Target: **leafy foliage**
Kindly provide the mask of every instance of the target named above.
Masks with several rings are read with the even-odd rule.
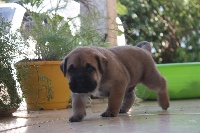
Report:
[[[21,102],[20,96],[18,94],[17,90],[19,89],[17,85],[16,86],[16,81],[14,78],[14,69],[13,65],[12,65],[16,56],[17,56],[16,53],[20,53],[18,47],[22,42],[17,34],[10,31],[10,23],[6,22],[0,13],[0,110],[3,109],[15,109],[19,107],[19,105]]]
[[[84,19],[86,24],[84,24],[84,28],[82,28],[78,32],[79,27],[75,25],[73,25],[77,32],[73,34],[70,26],[69,23],[73,21],[74,18],[68,19],[67,21],[62,17],[55,13],[48,14],[46,13],[36,13],[32,12],[31,14],[33,21],[33,26],[29,29],[31,30],[22,29],[22,31],[24,38],[28,38],[30,37],[34,40],[36,41],[36,48],[35,53],[38,58],[38,60],[62,60],[64,56],[77,46],[91,45],[95,45],[102,46],[106,44],[98,33],[91,25],[88,19]]]
[[[153,43],[154,51],[154,57],[156,62],[159,63],[185,62],[191,62],[200,61],[200,35],[199,37],[200,31],[200,0],[184,0],[186,1],[178,0],[171,1],[159,0],[133,0],[135,1],[129,0],[120,0],[122,4],[126,6],[128,10],[128,14],[124,15],[125,16],[120,16],[124,24],[125,28],[125,33],[128,43],[129,44],[134,45],[138,42],[144,40],[149,41]]]
[[[126,15],[128,12],[128,8],[127,10],[126,6],[122,5],[119,0],[117,0],[117,13],[120,15]]]
[[[67,52],[69,52],[73,46],[68,42],[72,41],[73,37],[70,30],[69,25],[67,22],[65,22],[63,18],[58,15],[55,14],[51,17],[45,14],[46,13],[40,14],[36,13],[32,13],[31,15],[33,19],[33,25],[29,31],[22,30],[23,35],[24,33],[25,38],[29,38],[30,37],[34,40],[36,41],[36,46],[35,53],[37,56],[39,60],[61,60]],[[44,22],[45,18],[47,22],[45,24]]]

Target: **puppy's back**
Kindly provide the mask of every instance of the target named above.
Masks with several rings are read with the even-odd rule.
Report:
[[[134,46],[118,46],[108,49],[113,53],[114,53],[118,61],[125,67],[128,72],[129,75],[131,79],[135,79],[134,80],[133,84],[138,83],[141,79],[142,78],[144,73],[146,73],[147,74],[152,72],[155,68],[155,64],[151,54],[149,51],[149,50],[142,48]]]

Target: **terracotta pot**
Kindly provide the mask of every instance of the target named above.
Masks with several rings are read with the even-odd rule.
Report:
[[[23,94],[25,95],[25,99],[27,104],[27,109],[29,110],[58,109],[62,109],[67,108],[69,100],[70,100],[70,91],[67,80],[66,79],[60,69],[60,65],[61,61],[35,61],[37,62],[32,62],[18,63],[16,66],[18,73],[18,77],[19,77],[22,90]],[[53,99],[51,99],[52,97],[53,95]]]

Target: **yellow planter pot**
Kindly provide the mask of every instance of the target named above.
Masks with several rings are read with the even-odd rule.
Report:
[[[31,110],[52,109],[63,109],[67,107],[69,102],[70,96],[70,91],[67,80],[66,79],[60,69],[60,65],[61,61],[35,61],[37,62],[23,63],[19,63],[15,66],[17,66],[18,74],[20,71],[20,82],[22,90],[25,96],[25,98],[27,105],[27,109]],[[23,74],[24,71],[24,76]]]

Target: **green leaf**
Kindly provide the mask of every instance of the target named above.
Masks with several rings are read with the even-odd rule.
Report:
[[[121,4],[119,0],[117,2],[117,13],[120,15],[125,15],[129,12],[128,11],[127,7]]]

